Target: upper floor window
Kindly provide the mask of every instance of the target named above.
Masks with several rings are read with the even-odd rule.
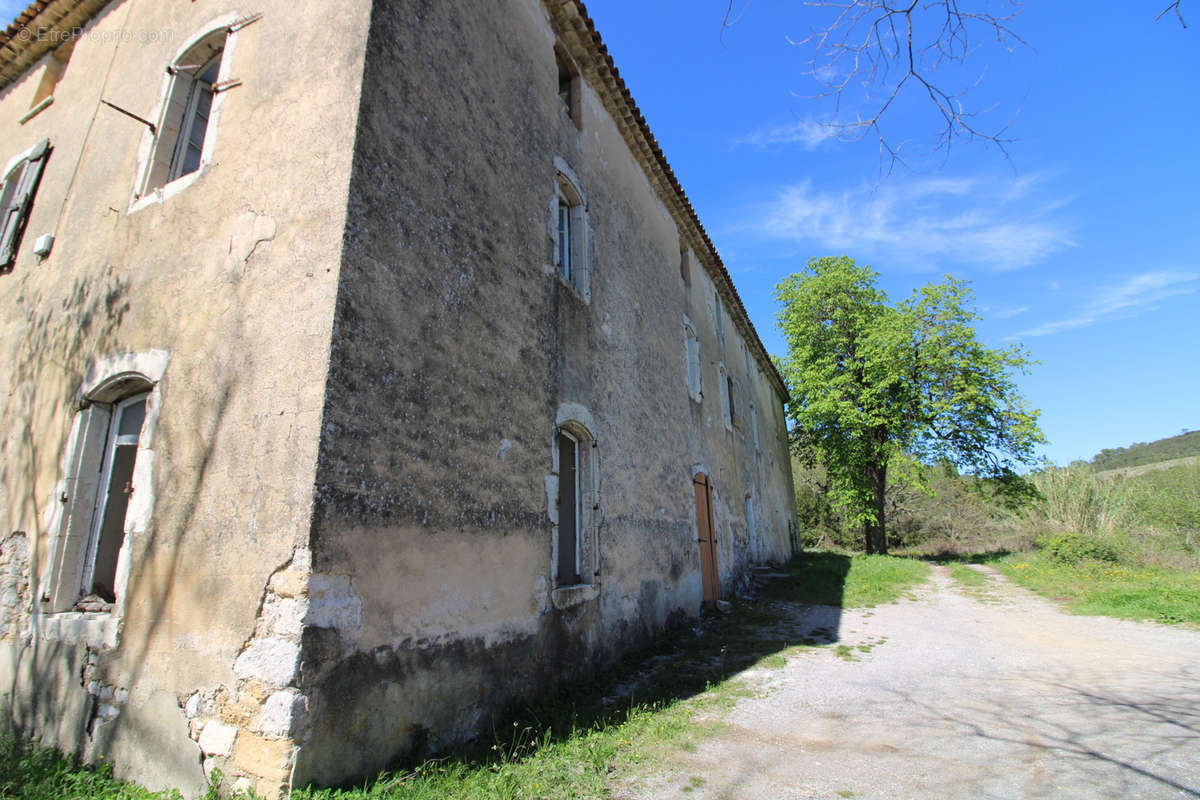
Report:
[[[222,28],[205,36],[181,54],[168,69],[171,79],[161,119],[153,145],[153,151],[144,186],[144,191],[151,191],[181,177],[198,171],[205,162],[205,143],[211,132],[210,127],[228,30]]]
[[[554,49],[558,76],[558,93],[561,106],[578,130],[582,128],[582,118],[580,106],[581,96],[581,81],[578,70],[562,44],[556,44]]]
[[[685,318],[684,324],[685,338],[685,351],[688,389],[690,397],[698,403],[702,400],[700,341],[690,322]]]
[[[723,351],[725,344],[724,307],[719,292],[714,291],[714,329],[719,345]]]
[[[729,372],[724,363],[718,363],[718,384],[721,397],[722,414],[725,426],[728,430],[732,430],[735,424],[738,424],[737,393],[738,382]]]
[[[679,264],[681,277],[685,285],[690,285],[691,280],[690,275],[690,259],[688,250],[686,244],[680,238],[680,262]]]
[[[0,187],[0,270],[10,270],[15,261],[18,247],[29,215],[42,172],[50,151],[49,140],[44,139],[28,151],[10,162],[3,176],[3,183]]]
[[[551,230],[553,238],[555,267],[562,278],[582,295],[585,301],[590,298],[589,251],[589,230],[585,197],[579,187],[579,183],[562,160],[556,158],[556,164],[559,168],[556,178]]]

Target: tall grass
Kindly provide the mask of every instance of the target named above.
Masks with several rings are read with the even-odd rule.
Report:
[[[1049,469],[1035,476],[1034,481],[1044,500],[1024,513],[1026,521],[1037,528],[1042,541],[1061,541],[1062,534],[1089,538],[1099,549],[1116,552],[1115,556],[1102,559],[1137,566],[1161,567],[1188,571],[1200,569],[1200,464],[1184,464],[1172,468],[1131,477],[1096,473],[1083,465],[1060,469]]]

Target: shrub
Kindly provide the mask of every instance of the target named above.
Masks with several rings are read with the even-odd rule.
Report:
[[[1086,561],[1096,561],[1117,564],[1123,561],[1123,548],[1111,539],[1072,532],[1062,532],[1040,538],[1036,546],[1052,561],[1065,564],[1076,564]]]

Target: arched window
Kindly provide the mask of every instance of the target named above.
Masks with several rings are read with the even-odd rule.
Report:
[[[42,599],[45,611],[110,611],[121,601],[128,569],[127,558],[127,533],[146,530],[152,495],[148,469],[153,460],[149,448],[159,405],[157,382],[166,363],[165,353],[155,353],[115,358],[99,366],[98,377],[83,391],[67,448],[65,474],[56,499],[63,509],[58,524],[51,526],[50,574]]]
[[[206,141],[210,139],[223,58],[227,48],[228,29],[224,26],[202,36],[183,51],[168,68],[170,79],[161,116],[156,131],[142,192],[150,192],[182,177],[199,171],[206,162]]]
[[[577,286],[584,270],[584,206],[582,196],[575,184],[560,172],[557,179],[558,195],[556,265],[564,278],[573,285]]]
[[[598,502],[598,481],[595,438],[587,426],[576,419],[561,419],[555,430],[553,455],[556,491],[552,501],[551,518],[554,534],[552,552],[553,583],[556,588],[575,587],[592,584],[598,572],[595,525]]]
[[[586,197],[577,178],[562,158],[555,157],[556,170],[555,191],[551,206],[551,223],[549,227],[553,243],[553,262],[558,275],[587,302],[590,298],[590,264],[589,227]]]

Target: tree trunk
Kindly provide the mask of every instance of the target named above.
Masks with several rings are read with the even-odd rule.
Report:
[[[885,511],[887,476],[887,464],[885,462],[867,470],[873,494],[873,508],[875,515],[875,522],[864,525],[864,540],[866,552],[870,554],[887,554],[887,543],[885,521]]]

